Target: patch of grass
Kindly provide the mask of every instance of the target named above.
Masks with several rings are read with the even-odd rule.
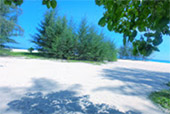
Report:
[[[40,53],[36,53],[22,52],[13,52],[9,50],[11,49],[0,49],[0,56],[6,56],[19,57],[33,58],[46,58],[47,60],[47,57],[43,56],[44,55]]]
[[[9,56],[20,57],[33,58],[46,58],[40,53],[36,53],[22,52],[11,52],[10,51]]]
[[[157,104],[166,109],[170,110],[170,89],[168,90],[163,90],[155,92],[152,92],[149,97],[153,102]],[[170,86],[170,82],[166,84],[168,85],[169,86]]]
[[[97,65],[105,64],[105,62],[92,61],[82,60],[67,60],[67,62],[79,62],[88,63],[92,64]]]
[[[35,59],[49,59],[52,60],[50,59],[55,60],[58,58],[51,58],[47,56],[42,55],[44,54],[38,53],[36,53],[32,52],[34,53],[24,52],[13,52],[9,50],[0,50],[0,56],[8,56],[19,57],[23,57]],[[98,65],[104,64],[105,62],[92,61],[80,60],[65,60],[68,62],[80,62],[93,64]]]

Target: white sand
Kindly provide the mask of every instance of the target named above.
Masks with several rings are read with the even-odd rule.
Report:
[[[25,59],[21,58],[7,57],[0,57],[0,113],[4,114],[3,112],[7,106],[6,104],[12,100],[20,98],[23,94],[29,91],[43,91],[47,92],[63,90],[67,89],[77,91],[81,95],[90,95],[90,101],[97,103],[104,103],[115,106],[119,110],[124,112],[130,110],[137,110],[145,114],[162,114],[162,111],[150,101],[147,97],[150,92],[164,88],[165,88],[164,83],[170,81],[170,64],[163,63],[147,62],[138,61],[122,60],[118,60],[118,62],[114,62],[106,64],[100,65],[96,65],[85,63],[71,63],[52,60]]]
[[[24,49],[13,49],[10,51],[17,52],[30,52],[28,50]],[[31,51],[34,52],[34,53],[39,51],[36,50]]]

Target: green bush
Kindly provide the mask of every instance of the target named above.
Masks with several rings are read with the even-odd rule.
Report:
[[[169,111],[170,109],[170,90],[164,90],[160,91],[151,93],[150,97],[152,101],[158,104],[164,108],[168,109]]]
[[[149,97],[154,103],[158,104],[162,107],[166,109],[170,110],[170,89],[168,90],[163,90],[155,92],[152,92]],[[170,82],[168,82],[167,85],[168,86],[170,87]]]
[[[98,34],[98,33],[94,26],[88,26],[86,21],[87,20],[83,19],[80,25],[78,32],[78,50],[78,55],[79,55],[78,59],[83,60],[88,60],[101,61],[105,60],[110,61],[116,60],[116,55],[117,57],[116,50],[114,43],[110,42],[111,41],[106,41],[104,35],[102,33]]]
[[[34,51],[34,48],[31,47],[27,50],[31,53]]]
[[[66,17],[63,17],[57,16],[55,10],[48,12],[45,15],[44,21],[41,22],[41,24],[38,29],[37,29],[39,33],[35,35],[34,34],[34,38],[33,42],[37,45],[37,49],[47,56],[52,57],[63,59],[68,59],[68,60],[72,59],[96,61],[105,61],[103,60],[111,61],[116,60],[116,49],[114,43],[111,42],[106,40],[103,34],[99,34],[97,30],[93,26],[89,26],[85,20],[83,19],[78,29],[74,28],[72,24],[68,24]]]

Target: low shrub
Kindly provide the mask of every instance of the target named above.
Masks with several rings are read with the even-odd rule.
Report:
[[[149,97],[153,102],[157,104],[166,109],[170,110],[170,89],[168,90],[163,90],[155,92],[152,92]],[[170,86],[170,82],[166,84],[168,85],[169,86]]]

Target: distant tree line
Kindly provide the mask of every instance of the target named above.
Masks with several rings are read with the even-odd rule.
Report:
[[[125,40],[126,43],[118,49],[118,58],[122,59],[126,59],[139,60],[144,60],[148,57],[146,56],[145,56],[141,54],[140,54],[139,50],[137,53],[135,52],[134,51],[133,43],[126,41]]]
[[[109,40],[106,40],[105,36],[103,33],[99,33],[95,27],[91,25],[88,25],[85,19],[82,20],[78,28],[77,29],[74,25],[72,21],[68,22],[67,18],[64,16],[58,16],[55,10],[51,10],[46,13],[43,20],[37,29],[38,33],[33,36],[33,41],[36,45],[38,50],[46,56],[58,58],[63,59],[70,59],[83,60],[102,61],[106,60],[107,61],[112,61],[116,60],[117,55],[117,51],[115,47],[114,43]]]
[[[134,54],[133,50],[134,52],[133,47],[133,46],[131,42],[126,42],[126,44],[120,47],[118,51],[118,58],[122,59],[126,59],[141,60],[145,60],[147,57],[139,53],[139,52],[134,55],[133,52]]]

